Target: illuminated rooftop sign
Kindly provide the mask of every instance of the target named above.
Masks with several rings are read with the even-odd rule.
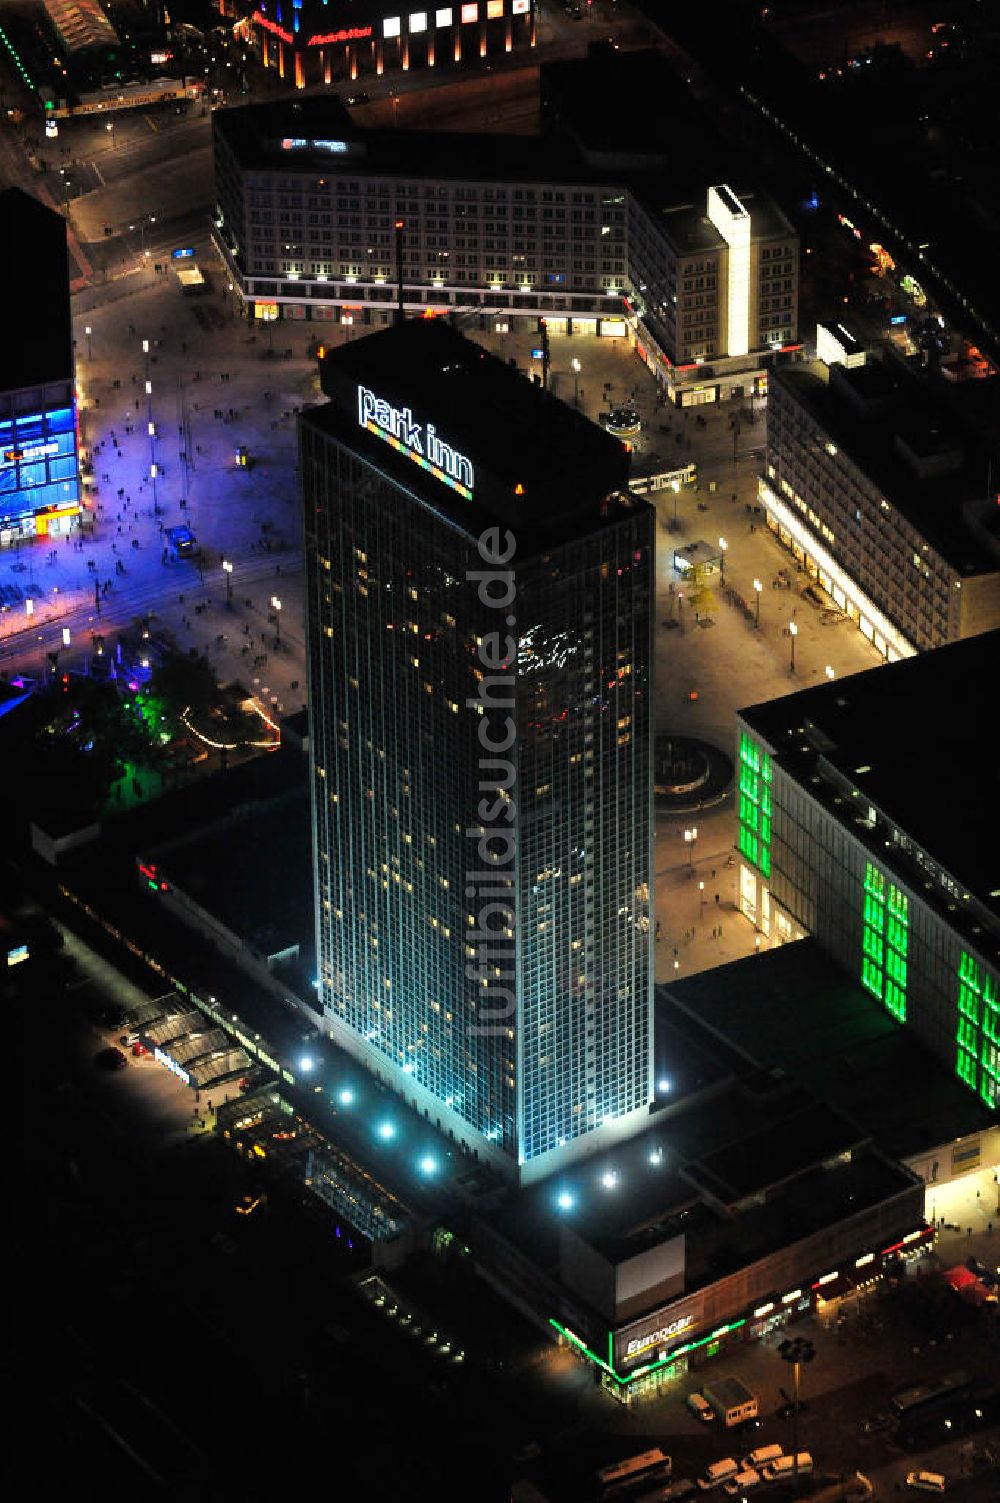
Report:
[[[358,27],[342,28],[334,32],[313,35],[308,39],[307,46],[323,46],[356,40],[369,39],[372,35],[372,26]]]
[[[474,473],[471,461],[442,440],[431,423],[421,424],[414,422],[411,408],[396,408],[360,384],[357,389],[359,425],[379,437],[468,500],[473,499]]]
[[[325,151],[338,154],[345,154],[348,150],[348,142],[341,140],[334,140],[295,138],[282,138],[281,145],[283,150],[295,150],[312,149]]]

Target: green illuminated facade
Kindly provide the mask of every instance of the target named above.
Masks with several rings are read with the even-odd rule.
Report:
[[[907,958],[909,943],[909,899],[869,860],[865,872],[861,973],[862,985],[884,1005],[887,1011],[900,1022],[906,1022]]]
[[[740,737],[739,764],[739,848],[743,856],[762,873],[765,878],[770,878],[771,868],[772,793],[773,775],[772,758],[744,731]]]
[[[964,950],[959,963],[956,1032],[956,1073],[963,1082],[978,1093],[988,1107],[995,1108],[1000,1100],[1000,988],[996,978]]]

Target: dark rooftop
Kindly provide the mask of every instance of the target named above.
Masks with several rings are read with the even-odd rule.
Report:
[[[312,953],[314,924],[309,784],[303,783],[265,801],[235,808],[216,823],[200,827],[182,839],[146,851],[173,887],[180,889],[262,957],[297,948],[303,954]],[[280,872],[280,883],[267,880],[270,872]]]
[[[987,494],[988,456],[977,441],[948,419],[945,403],[935,402],[929,389],[899,367],[889,367],[870,359],[866,365],[849,369],[835,366],[828,381],[819,373],[822,367],[786,366],[775,371],[773,380],[813,417],[818,426],[959,574],[971,575],[1000,569],[1000,557],[965,526],[961,508]],[[939,454],[944,462],[941,472],[921,474],[899,449],[900,439],[917,459],[928,460]],[[782,451],[776,450],[779,472]]]
[[[4,225],[0,242],[0,282],[10,290],[22,284],[26,266],[30,266],[32,290],[29,338],[14,338],[9,331],[0,344],[0,392],[73,379],[74,367],[66,230],[64,217],[16,186],[0,193],[0,224]]]
[[[339,98],[332,95],[309,95],[294,100],[284,99],[217,110],[213,116],[213,129],[225,140],[247,170],[287,172],[293,170],[343,177],[354,171],[433,181],[461,180],[594,181],[594,171],[568,143],[543,137],[485,132],[475,134],[472,152],[468,132],[368,127],[355,120]]]
[[[867,1132],[834,1107],[801,1090],[778,1071],[758,1068],[743,1057],[738,1078],[729,1074],[658,1114],[651,1127],[629,1141],[598,1153],[504,1202],[498,1212],[507,1235],[532,1247],[536,1257],[551,1257],[560,1218],[555,1209],[558,1195],[569,1194],[574,1203],[561,1219],[613,1263],[623,1261],[679,1234],[685,1235],[685,1290],[695,1289],[803,1235],[906,1189],[913,1178],[867,1141]],[[696,1021],[675,1007],[668,1022],[689,1033],[689,1046],[700,1034],[702,1050],[720,1049],[724,1057],[737,1057]],[[658,1049],[664,1004],[658,1001]]]
[[[649,508],[627,494],[629,460],[623,444],[440,320],[411,320],[334,349],[321,361],[321,381],[331,403],[304,412],[301,423],[331,436],[395,478],[463,532],[478,536],[491,520],[517,530],[519,558],[533,547],[583,536],[619,520],[625,512]],[[360,386],[409,416],[422,434],[433,425],[437,438],[468,458],[474,473],[471,501],[379,436],[362,427],[359,417]]]
[[[762,1067],[781,1071],[858,1125],[883,1151],[896,1158],[909,1158],[995,1124],[995,1116],[932,1055],[911,1029],[900,1026],[811,939],[755,955],[658,989],[655,1033],[674,1026],[679,1012],[721,1046],[739,1051]],[[906,1081],[906,1090],[895,1089],[893,1082]]]
[[[822,766],[831,767],[980,902],[988,917],[1000,918],[1000,783],[994,739],[987,730],[989,700],[1000,660],[1000,629],[739,711],[742,719],[772,747],[782,767],[819,799],[823,794],[809,779]],[[878,858],[898,866],[905,854],[878,839]],[[907,871],[906,881],[925,887],[919,873]],[[854,834],[865,839],[864,826],[853,823]],[[839,816],[849,822],[852,810],[845,807]]]

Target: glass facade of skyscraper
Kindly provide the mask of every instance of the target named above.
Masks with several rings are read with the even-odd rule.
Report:
[[[363,1062],[456,1137],[506,1163],[524,1165],[643,1110],[650,1098],[651,707],[649,698],[653,514],[623,491],[587,513],[592,525],[569,527],[567,540],[541,550],[513,536],[515,597],[500,614],[476,585],[482,512],[426,465],[410,467],[404,441],[385,448],[368,423],[344,432],[317,411],[301,424],[320,999],[328,1028]],[[490,668],[483,646],[498,634],[517,648]],[[412,486],[390,471],[393,464],[416,475]]]

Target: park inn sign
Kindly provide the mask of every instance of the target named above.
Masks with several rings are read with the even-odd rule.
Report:
[[[440,438],[432,422],[420,423],[414,421],[411,407],[397,408],[359,383],[357,393],[359,426],[379,437],[467,499],[472,500],[474,487],[474,470],[471,461]]]

